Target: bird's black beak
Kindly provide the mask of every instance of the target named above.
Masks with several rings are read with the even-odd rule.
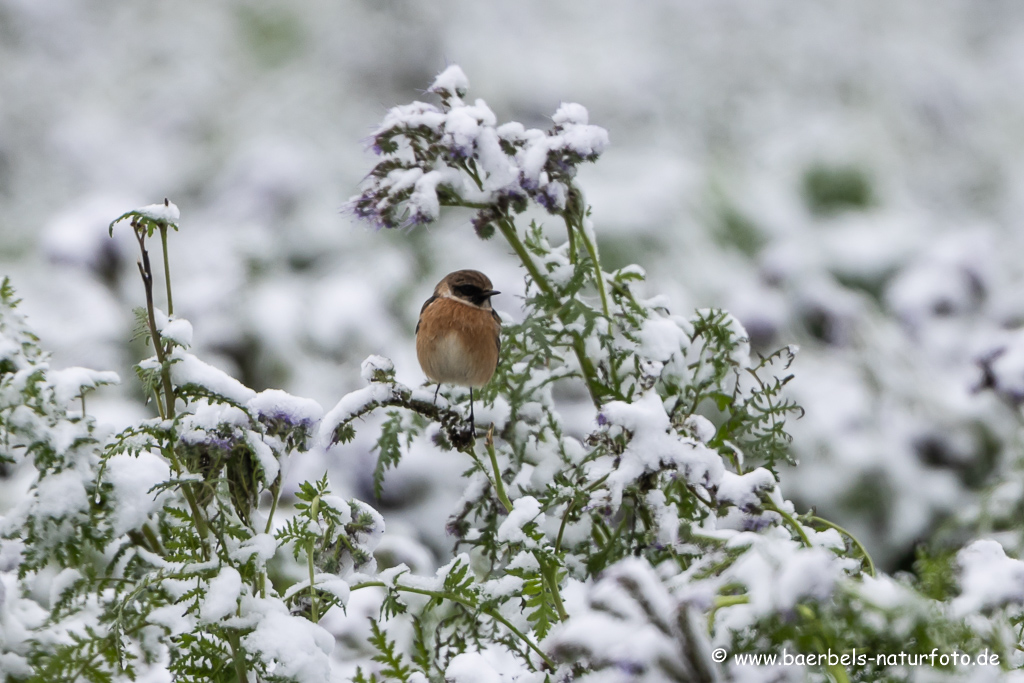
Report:
[[[484,291],[483,295],[488,298],[499,294],[502,292],[495,290]]]

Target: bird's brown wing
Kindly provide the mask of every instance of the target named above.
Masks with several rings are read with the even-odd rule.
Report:
[[[497,348],[498,355],[500,361],[501,343],[500,333],[502,322],[501,318],[492,308],[491,313],[493,318],[497,324],[497,328],[495,330],[495,340]]]
[[[436,295],[432,295],[431,297],[427,299],[421,308],[420,315],[420,320],[417,321],[417,325],[415,331],[417,335],[420,327],[420,321],[422,318],[423,313],[431,303],[432,303],[438,298]]]

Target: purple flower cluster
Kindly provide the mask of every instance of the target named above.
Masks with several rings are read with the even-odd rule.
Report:
[[[481,238],[493,234],[493,224],[505,216],[524,211],[531,199],[551,214],[560,214],[569,206],[571,181],[581,163],[596,160],[609,142],[606,130],[589,124],[586,109],[579,104],[563,104],[552,118],[555,126],[549,131],[526,129],[516,121],[498,126],[495,115],[481,99],[470,104],[463,101],[469,83],[460,68],[454,65],[440,74],[428,91],[440,97],[441,106],[418,102],[391,108],[373,137],[372,150],[382,158],[366,178],[359,194],[349,201],[348,210],[379,228],[409,227],[437,220],[441,206],[466,206],[478,211],[473,223]]]

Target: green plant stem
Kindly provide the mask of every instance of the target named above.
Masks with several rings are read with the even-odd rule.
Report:
[[[766,508],[779,514],[797,533],[800,537],[805,547],[811,547],[812,545],[802,526],[794,517],[787,512],[783,510],[768,498],[764,498],[763,501]]]
[[[581,217],[577,224],[581,240],[590,257],[593,265],[597,287],[601,299],[603,312],[606,318],[611,320],[609,304],[600,262],[597,251],[597,246],[588,236],[583,226],[583,218]]]
[[[576,254],[575,238],[574,229],[571,221],[567,214],[563,213],[563,217],[567,231],[568,249],[571,264],[575,264],[577,259]]]
[[[175,404],[174,394],[162,341],[162,337],[156,326],[155,311],[153,296],[153,275],[149,253],[145,246],[145,229],[136,228],[136,236],[141,250],[142,260],[138,265],[143,280],[147,304],[148,324],[152,341],[157,359],[160,364],[166,411],[164,416],[169,416],[173,413]]]
[[[272,528],[272,524],[278,503],[280,494],[280,487],[281,481],[280,474],[270,488],[270,492],[272,497],[272,502],[265,527],[264,533],[269,534]]]
[[[159,227],[161,236],[163,260],[164,264],[166,293],[168,310],[168,316],[173,315],[173,302],[171,284],[171,280],[169,268],[169,258],[167,244],[167,232],[168,228],[167,224],[161,221]]]
[[[715,596],[713,605],[708,616],[708,626],[709,630],[713,628],[718,609],[720,609],[731,606],[749,603],[749,595],[727,595],[723,596]]]
[[[546,294],[554,298],[558,297],[553,288],[541,272],[518,235],[514,223],[506,217],[498,221],[499,228],[503,235],[515,252],[537,286]],[[595,407],[600,408],[603,396],[609,393],[600,383],[597,378],[597,373],[592,362],[586,353],[582,339],[579,335],[574,333],[572,346],[579,362],[582,374]],[[604,298],[603,281],[599,281],[599,288]],[[555,310],[554,314],[564,323],[560,312]]]
[[[318,623],[319,619],[318,608],[318,602],[315,587],[314,547],[315,539],[311,538],[307,550],[307,562],[310,585],[311,613],[311,619],[313,623]],[[312,500],[310,507],[311,518],[315,521],[318,517],[319,499],[319,495]]]
[[[499,228],[506,239],[512,247],[538,287],[546,294],[552,297],[556,296],[554,291],[550,284],[540,271],[522,242],[519,238],[514,224],[509,218],[503,218],[498,221]]]
[[[232,657],[238,683],[248,683],[248,677],[244,659],[241,655],[240,641],[237,632],[228,630],[227,637],[232,653]]]
[[[837,683],[849,683],[849,679],[845,668],[839,665],[826,664],[825,668],[829,676]],[[796,611],[805,619],[814,623],[817,628],[817,634],[822,633],[820,622],[818,617],[812,609],[805,604],[796,605]],[[824,654],[830,647],[819,635],[815,635],[812,639],[816,644],[818,653]]]
[[[567,620],[568,616],[561,598],[557,577],[557,570],[555,565],[543,559],[540,554],[534,553],[541,569],[542,576],[552,597],[553,605],[561,621]]]
[[[563,514],[557,535],[555,545],[555,552],[557,553],[561,551],[561,544],[563,539],[563,535],[566,527],[569,515],[573,508],[576,500],[570,500],[564,513]]]
[[[506,510],[506,512],[512,512],[513,506],[506,493],[497,460],[493,440],[493,425],[488,432],[486,443],[486,449],[488,453],[493,473],[496,492],[499,500]]]
[[[393,588],[402,591],[419,594],[443,600],[449,600],[460,604],[475,611],[479,607],[472,601],[453,594],[441,591],[434,591],[406,586],[396,583],[391,587],[381,581],[369,581],[351,586],[349,590],[353,591],[368,587]],[[549,657],[525,634],[513,625],[503,616],[493,608],[486,608],[481,611],[500,623],[521,640],[542,659],[549,668],[553,670],[557,668],[556,663]]]
[[[876,568],[870,555],[861,542],[850,532],[844,528],[826,519],[811,515],[808,519],[813,523],[819,524],[831,528],[848,537],[859,550],[868,566],[868,572],[872,577],[876,577]]]
[[[202,515],[190,483],[183,481],[181,489],[191,512],[193,523],[200,538],[204,559],[208,560],[210,556],[207,540],[209,529],[204,516]],[[163,454],[172,464],[177,473],[181,474],[184,470],[177,458],[172,445],[168,445],[161,448]]]

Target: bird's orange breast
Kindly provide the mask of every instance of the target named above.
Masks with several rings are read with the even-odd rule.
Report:
[[[491,312],[448,298],[437,298],[421,312],[416,341],[417,356],[424,373],[433,381],[477,388],[484,386],[493,374],[498,362],[500,325]]]

